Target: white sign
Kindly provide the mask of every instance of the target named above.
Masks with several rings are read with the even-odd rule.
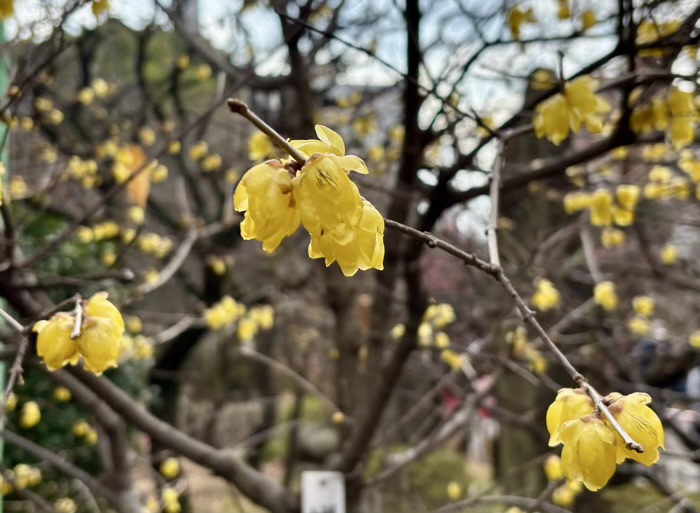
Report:
[[[346,513],[345,500],[345,487],[343,474],[339,472],[323,471],[306,471],[302,473],[302,486],[301,503],[302,513]]]

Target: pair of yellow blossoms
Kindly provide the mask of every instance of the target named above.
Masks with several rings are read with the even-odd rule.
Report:
[[[643,446],[644,452],[640,453],[627,449],[624,442],[600,415],[593,402],[583,389],[572,389],[566,388],[559,391],[555,402],[549,407],[546,418],[547,427],[550,434],[549,445],[553,447],[560,444],[564,445],[561,458],[564,473],[569,480],[582,482],[589,490],[596,491],[604,486],[616,471],[616,466],[628,458],[650,467],[660,459],[658,448],[664,448],[664,431],[661,421],[651,408],[647,406],[651,401],[650,395],[643,393],[635,393],[625,396],[615,392],[608,395],[603,401],[619,424],[635,441]]]
[[[44,361],[49,370],[57,370],[69,364],[74,365],[83,357],[87,369],[98,375],[110,368],[117,367],[125,325],[119,310],[108,299],[107,292],[100,292],[91,297],[83,306],[84,313],[78,337],[75,331],[76,316],[72,313],[61,312],[54,315],[51,319],[38,322],[33,329],[38,332],[37,345],[37,353]]]
[[[327,267],[336,261],[345,276],[352,276],[358,271],[372,268],[383,269],[384,249],[384,219],[371,203],[361,197],[357,187],[347,175],[351,171],[367,174],[368,170],[363,160],[356,156],[346,155],[344,141],[336,132],[324,126],[316,125],[317,140],[293,140],[289,143],[306,159],[300,170],[295,172],[295,162],[270,160],[250,168],[242,178],[234,194],[234,206],[237,211],[245,211],[245,218],[241,225],[241,236],[247,240],[260,240],[266,253],[273,253],[284,238],[293,235],[301,224],[310,234],[309,257],[324,258]]]

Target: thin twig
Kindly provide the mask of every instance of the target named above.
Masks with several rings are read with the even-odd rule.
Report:
[[[501,141],[501,146],[495,161],[490,179],[490,195],[491,207],[487,231],[489,259],[492,264],[496,266],[500,266],[500,256],[498,244],[498,229],[499,207],[501,180],[501,170],[505,160],[504,151],[505,153],[505,141]]]
[[[24,384],[22,376],[23,372],[23,362],[28,345],[29,340],[28,336],[22,335],[20,341],[19,346],[12,366],[6,387],[3,394],[2,405],[0,412],[0,430],[4,429],[7,405],[16,383]]]
[[[18,331],[20,334],[24,332],[25,327],[23,326],[7,312],[4,309],[0,308],[0,316],[6,320],[10,324],[14,330]]]
[[[295,159],[298,163],[303,165],[306,160],[304,156],[286,140],[277,133],[273,128],[260,118],[242,101],[234,98],[230,98],[227,103],[231,111],[242,116],[248,120],[262,132],[267,135],[279,146]]]

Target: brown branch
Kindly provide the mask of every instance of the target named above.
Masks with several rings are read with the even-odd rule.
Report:
[[[131,398],[105,377],[97,377],[79,368],[72,368],[68,371],[76,377],[130,424],[150,435],[155,442],[174,451],[211,470],[234,484],[245,496],[274,513],[281,513],[297,511],[299,502],[275,481],[265,476],[245,463],[237,456],[228,451],[213,447],[194,438],[160,420],[134,402]]]

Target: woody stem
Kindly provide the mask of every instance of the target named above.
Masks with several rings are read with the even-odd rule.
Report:
[[[254,113],[243,101],[234,98],[230,98],[227,103],[231,111],[240,115],[248,120],[262,132],[264,133],[298,162],[302,167],[306,162],[306,158],[283,137],[268,124]]]

